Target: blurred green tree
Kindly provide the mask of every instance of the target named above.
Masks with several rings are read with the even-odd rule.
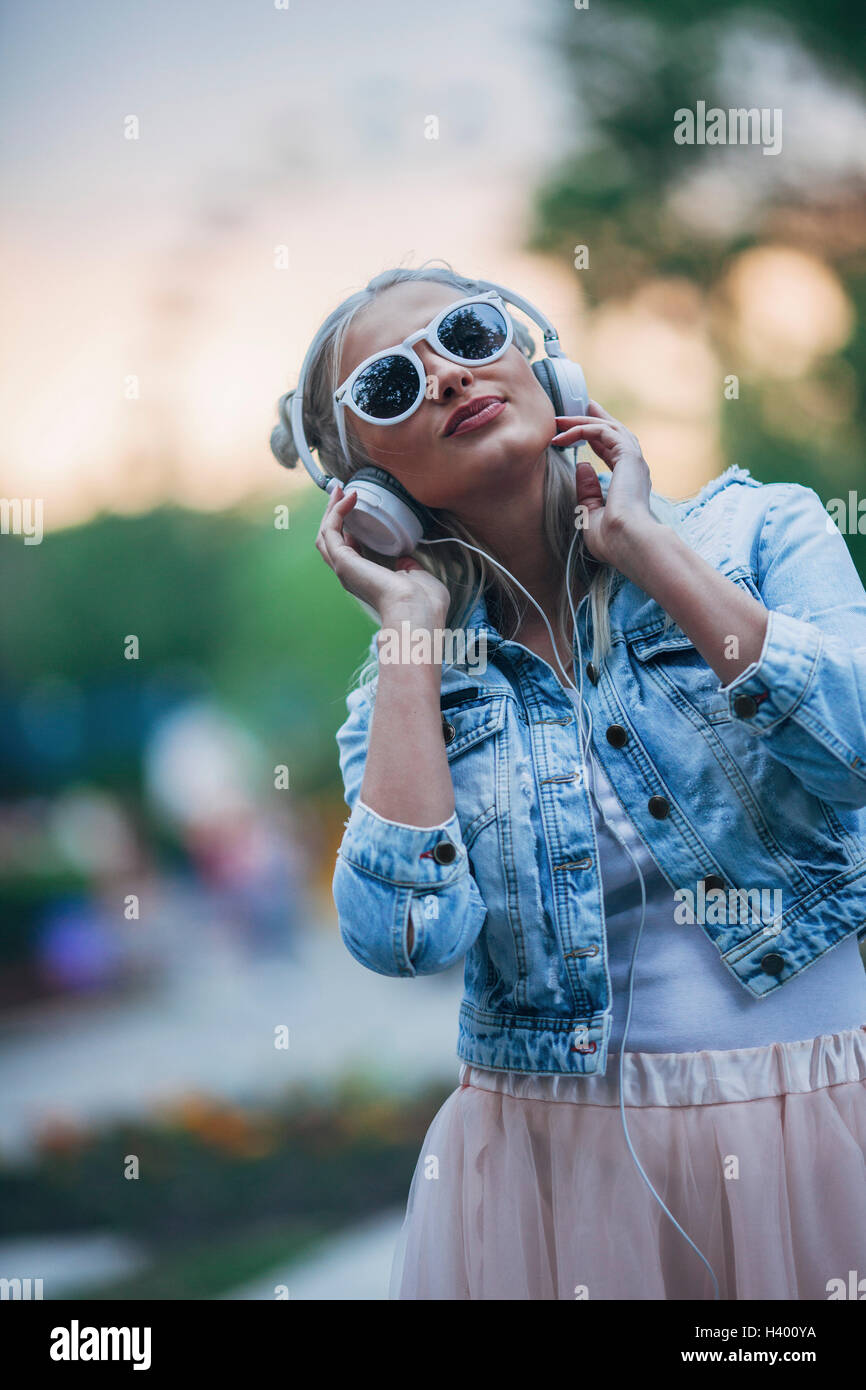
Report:
[[[40,709],[49,728],[58,692],[74,692],[85,730],[72,763],[62,759],[42,783],[46,790],[84,772],[119,786],[138,779],[141,739],[150,721],[176,699],[211,694],[244,718],[282,761],[290,760],[296,789],[340,786],[333,735],[345,716],[345,695],[374,630],[368,618],[346,595],[313,546],[321,515],[317,492],[290,509],[289,529],[277,529],[272,508],[263,502],[254,513],[205,514],[170,506],[137,517],[101,516],[85,525],[49,534],[40,546],[28,547],[11,535],[0,549],[0,589],[15,598],[0,607],[0,700],[11,717],[25,709],[24,730],[37,728]],[[33,751],[15,747],[22,730],[8,720],[0,734],[7,792],[22,791]],[[126,660],[123,645],[130,634],[139,638],[139,659]]]
[[[538,188],[528,247],[574,265],[575,246],[590,247],[590,268],[578,272],[590,307],[627,297],[653,277],[684,277],[698,290],[719,361],[740,380],[740,399],[726,402],[719,385],[719,425],[725,458],[749,469],[761,482],[796,481],[815,488],[825,502],[862,486],[866,425],[863,396],[866,367],[866,182],[849,128],[864,121],[866,34],[861,6],[848,0],[832,0],[817,7],[808,0],[721,0],[709,8],[684,0],[659,0],[650,8],[629,0],[608,0],[604,5],[560,6],[551,32],[552,82],[563,74],[573,94],[575,121],[562,140],[561,153]],[[853,327],[846,342],[816,358],[800,376],[756,368],[743,352],[725,279],[740,255],[757,247],[791,247],[831,268],[853,310]],[[767,158],[760,147],[675,143],[675,111],[708,107],[781,109],[787,125],[781,154]],[[866,573],[866,537],[849,529],[846,539],[862,575]],[[817,113],[825,122],[825,135],[809,140],[810,119]]]

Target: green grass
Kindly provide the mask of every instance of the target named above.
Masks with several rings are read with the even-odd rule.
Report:
[[[305,1224],[294,1221],[283,1226],[255,1227],[242,1233],[234,1232],[222,1238],[185,1247],[177,1251],[160,1250],[149,1267],[109,1285],[81,1286],[62,1292],[63,1300],[188,1300],[216,1298],[273,1269],[289,1272],[293,1264],[310,1253],[324,1238],[342,1226],[341,1222]]]

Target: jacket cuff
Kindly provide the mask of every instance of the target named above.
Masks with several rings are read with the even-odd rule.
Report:
[[[821,630],[816,626],[776,609],[768,611],[767,631],[759,658],[727,685],[719,684],[718,691],[728,696],[728,704],[732,718],[757,733],[768,732],[791,714],[804,698],[814,675],[822,644]]]
[[[348,863],[378,879],[418,891],[440,888],[458,878],[467,871],[467,857],[456,811],[439,827],[419,828],[386,821],[356,798],[338,852]]]
[[[431,830],[444,830],[450,825],[456,812],[445,821],[436,825],[429,827],[419,827],[399,822],[383,817],[368,806],[358,797],[356,803],[387,826],[418,830],[424,829]]]

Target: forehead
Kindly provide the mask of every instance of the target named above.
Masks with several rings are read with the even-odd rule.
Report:
[[[462,298],[468,293],[456,287],[429,281],[416,281],[397,284],[379,293],[375,300],[356,313],[347,331],[343,342],[338,379],[342,381],[358,364],[377,351],[396,345],[413,332],[422,328],[442,309]]]

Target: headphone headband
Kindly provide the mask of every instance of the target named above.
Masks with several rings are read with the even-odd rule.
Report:
[[[330,475],[325,474],[314,461],[307,442],[303,424],[303,393],[312,352],[309,348],[303,362],[296,389],[290,401],[290,423],[295,447],[302,461],[318,486],[327,489],[327,485],[330,480]]]
[[[477,283],[483,288],[495,291],[507,302],[514,304],[535,321],[542,330],[546,348],[555,344],[558,351],[547,355],[561,355],[557,331],[544,314],[523,297],[494,282],[484,280]]]

